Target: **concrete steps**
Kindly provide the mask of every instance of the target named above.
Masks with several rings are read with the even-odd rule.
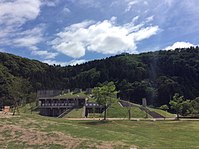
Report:
[[[67,109],[56,118],[61,118],[65,116],[67,114],[75,108],[69,108],[71,109]]]
[[[149,110],[148,108],[144,107],[141,106],[140,109],[144,111],[152,117],[155,118],[165,118],[165,117],[154,111]]]
[[[146,112],[148,114],[153,118],[165,118],[165,117],[158,113],[154,111],[149,110],[147,107],[144,107],[140,105],[134,104],[130,102],[122,100],[118,101],[120,102],[120,106],[121,105],[124,107],[130,107],[128,106],[137,107],[141,109],[141,110]]]

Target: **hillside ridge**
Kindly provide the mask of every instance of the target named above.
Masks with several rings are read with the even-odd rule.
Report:
[[[67,66],[63,67],[54,65],[49,65],[35,60],[31,60],[10,54],[0,52],[0,103],[12,104],[14,100],[9,98],[13,96],[21,100],[25,100],[29,103],[27,94],[36,92],[38,90],[52,89],[81,88],[83,89],[95,87],[100,83],[107,81],[114,81],[117,88],[120,92],[118,96],[122,99],[134,102],[135,103],[141,103],[141,98],[147,98],[148,105],[159,106],[168,103],[175,93],[179,93],[189,99],[193,99],[199,96],[199,47],[191,47],[184,49],[179,49],[167,51],[160,51],[137,54],[122,54],[99,60],[95,60],[74,66]]]

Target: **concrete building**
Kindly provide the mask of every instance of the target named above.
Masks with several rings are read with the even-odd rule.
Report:
[[[103,106],[100,105],[94,102],[88,102],[89,97],[90,99],[90,94],[85,93],[87,92],[77,91],[77,89],[76,88],[75,92],[71,92],[55,91],[51,90],[47,91],[38,91],[37,98],[38,102],[38,106],[40,115],[46,116],[57,117],[62,117],[66,115],[71,111],[74,109],[78,109],[82,108],[84,109],[82,115],[82,117],[87,117],[89,113],[94,113],[92,112],[98,113],[102,113],[104,109]]]

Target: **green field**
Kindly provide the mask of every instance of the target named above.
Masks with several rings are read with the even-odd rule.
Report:
[[[78,149],[87,148],[128,148],[132,147],[141,148],[153,149],[166,148],[170,149],[175,148],[179,149],[186,148],[199,148],[199,121],[110,121],[106,122],[102,121],[71,121],[63,119],[43,117],[35,114],[21,114],[20,117],[0,117],[0,148],[8,148],[12,149],[23,148],[69,148],[74,148]]]

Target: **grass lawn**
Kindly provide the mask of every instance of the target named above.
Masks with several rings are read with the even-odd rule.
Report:
[[[4,117],[0,117],[0,148],[8,148],[12,149],[19,148],[50,148],[54,149],[58,148],[74,148],[78,149],[87,148],[119,148],[117,149],[123,148],[138,147],[136,148],[159,149],[170,149],[174,148],[181,149],[199,148],[199,121],[129,121],[110,121],[106,122],[100,121],[69,121],[64,119],[52,118],[44,117],[32,114],[21,114],[20,117]]]
[[[113,103],[107,110],[107,117],[110,118],[128,118],[128,108],[120,106],[121,105],[117,102]],[[137,107],[132,107],[131,110],[131,117],[134,118],[145,118],[146,114],[145,112],[141,110]],[[95,118],[101,117],[101,118],[103,117],[103,113],[99,114],[95,113],[97,114],[90,113],[89,116],[90,117],[97,117]]]
[[[107,113],[107,117],[112,118],[128,118],[128,108],[120,106],[120,104],[116,102],[112,104],[111,107],[108,108]],[[139,107],[132,107],[131,110],[131,117],[134,118],[144,118],[146,115],[146,113],[138,108]]]
[[[68,114],[63,117],[65,118],[81,118],[82,117],[83,109],[84,108],[80,108],[78,109],[74,109],[68,113]]]

